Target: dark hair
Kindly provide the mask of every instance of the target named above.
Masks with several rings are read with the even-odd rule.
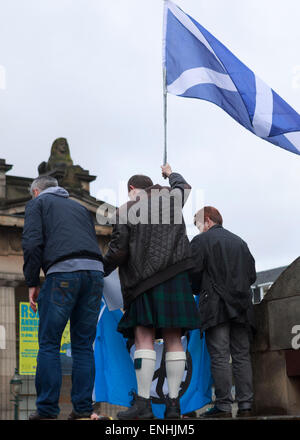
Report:
[[[128,181],[128,185],[127,183],[128,188],[128,192],[130,192],[130,186],[132,186],[138,189],[145,189],[151,186],[153,186],[153,183],[150,177],[143,175],[133,175]]]
[[[223,224],[223,219],[220,213],[216,208],[209,206],[205,206],[205,207],[201,209],[195,214],[194,223],[199,220],[203,224],[208,218],[215,223],[221,225]]]

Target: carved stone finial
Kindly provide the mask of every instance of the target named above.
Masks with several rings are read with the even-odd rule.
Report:
[[[52,144],[50,156],[48,162],[42,162],[38,167],[39,175],[45,174],[51,171],[59,169],[63,169],[69,166],[73,166],[73,162],[70,155],[70,151],[68,143],[66,138],[57,138]]]
[[[72,166],[73,162],[70,155],[70,151],[67,139],[63,138],[58,138],[52,144],[50,157],[48,161],[48,166],[49,164],[50,169],[60,168],[61,167],[68,166]]]
[[[74,165],[70,155],[70,151],[67,139],[63,138],[58,138],[52,144],[50,156],[48,162],[42,162],[38,167],[39,175],[50,175],[57,178],[59,185],[79,191],[85,191],[85,193],[89,193],[89,183],[95,180],[97,176],[91,176],[87,170],[84,170],[80,165]]]

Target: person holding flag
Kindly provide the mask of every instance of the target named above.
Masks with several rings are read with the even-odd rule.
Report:
[[[133,393],[133,398],[130,408],[117,414],[118,419],[150,419],[154,418],[151,406],[150,391],[156,363],[156,354],[153,340],[163,338],[166,349],[165,363],[169,394],[166,398],[165,418],[180,418],[179,390],[185,368],[186,354],[182,345],[181,338],[185,332],[199,327],[198,312],[189,281],[188,272],[194,265],[182,213],[182,209],[191,189],[189,185],[180,174],[172,172],[170,164],[162,166],[163,177],[169,178],[170,187],[155,186],[149,177],[142,175],[135,175],[128,180],[128,191],[130,200],[117,211],[112,237],[104,261],[105,277],[118,266],[125,312],[118,326],[118,330],[126,338],[135,340],[134,366],[137,382],[137,393]]]

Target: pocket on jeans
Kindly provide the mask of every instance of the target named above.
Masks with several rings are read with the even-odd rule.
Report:
[[[73,302],[77,291],[79,286],[79,279],[65,279],[62,277],[53,277],[52,282],[51,296],[51,300],[54,304],[62,306],[69,304]]]
[[[103,278],[99,273],[99,276],[93,276],[90,283],[90,287],[88,297],[88,305],[91,310],[96,311],[100,311],[100,308],[103,290],[104,282]]]

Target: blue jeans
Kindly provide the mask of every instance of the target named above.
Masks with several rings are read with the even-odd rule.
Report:
[[[103,289],[103,272],[97,271],[79,271],[68,273],[54,273],[47,276],[38,297],[39,327],[38,337],[39,341],[39,348],[35,381],[37,396],[36,405],[39,414],[43,416],[59,415],[59,398],[62,379],[60,359],[60,347],[62,335],[69,318],[70,320],[71,348],[73,361],[72,368],[72,384],[71,399],[74,410],[78,413],[92,413],[92,397],[95,375],[95,364],[93,348]]]

